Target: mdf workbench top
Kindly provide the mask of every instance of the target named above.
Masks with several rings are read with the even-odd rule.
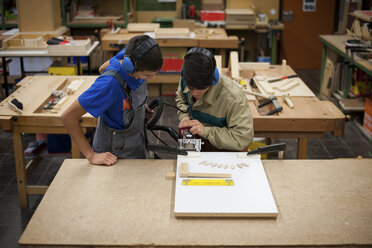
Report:
[[[317,246],[372,245],[372,159],[339,159],[335,160],[264,160],[263,164],[279,210],[278,218],[175,218],[173,214],[174,192],[174,181],[165,178],[167,172],[175,170],[176,160],[119,160],[117,164],[111,167],[89,165],[87,160],[66,160],[63,164],[24,232],[19,242],[21,247],[46,246],[70,247],[83,246],[210,246]]]

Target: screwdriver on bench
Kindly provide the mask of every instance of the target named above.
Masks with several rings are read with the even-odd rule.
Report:
[[[297,75],[289,75],[291,76],[286,76],[274,79],[268,80],[269,84],[270,83],[283,80],[286,79],[298,77]]]

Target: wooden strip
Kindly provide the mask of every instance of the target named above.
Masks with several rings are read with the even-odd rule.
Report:
[[[216,66],[220,74],[221,72],[222,74],[222,56],[220,55],[216,55],[214,56],[216,61]]]
[[[240,77],[239,66],[238,53],[237,51],[234,51],[230,52],[229,68],[231,71],[231,77],[234,79],[238,79],[239,81]]]
[[[270,63],[264,62],[240,62],[239,64],[240,70],[265,70],[270,68]]]
[[[28,186],[26,187],[27,191],[27,194],[33,195],[37,194],[35,195],[44,195],[46,192],[48,188],[48,186]]]
[[[188,177],[189,170],[188,165],[188,163],[181,163],[180,166],[180,176],[181,178],[186,177]]]
[[[13,134],[13,139],[14,155],[16,167],[17,184],[18,188],[18,192],[20,207],[22,209],[28,209],[29,204],[26,190],[27,178],[24,161],[24,157],[23,150],[24,149],[23,144],[22,134],[19,132],[14,131]]]
[[[27,178],[31,178],[30,177],[35,169],[36,169],[37,166],[41,160],[41,159],[39,156],[38,158],[32,159],[27,163],[25,167]]]
[[[231,174],[227,174],[213,173],[199,173],[189,172],[188,175],[188,177],[206,178],[231,178]]]
[[[132,33],[135,32],[155,32],[156,29],[160,28],[160,24],[158,23],[129,23],[127,27],[128,32]]]

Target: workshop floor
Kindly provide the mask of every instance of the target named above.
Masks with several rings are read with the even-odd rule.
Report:
[[[30,209],[22,212],[19,208],[15,170],[15,164],[14,159],[11,133],[0,130],[0,247],[4,248],[11,247],[17,247],[17,243],[22,233],[42,198],[42,196],[37,195],[29,197],[30,203]],[[326,133],[322,139],[308,139],[307,159],[324,159],[365,157],[369,157],[370,144],[368,140],[361,132],[357,124],[358,120],[351,120],[346,122],[344,137],[335,137],[330,134]],[[49,185],[57,172],[63,161],[69,155],[59,155],[56,157],[48,156],[43,159],[29,180],[28,184],[41,185]],[[319,84],[319,71],[297,71],[298,74],[316,94],[318,92]],[[163,115],[159,121],[158,125],[167,125],[177,129],[176,114],[176,110],[168,106],[165,106]],[[285,159],[295,159],[296,155],[297,143],[295,139],[277,139],[276,142],[284,142],[288,145],[285,155]],[[172,146],[176,145],[175,141],[170,138],[167,134],[160,134],[160,137],[167,143]],[[24,134],[24,144],[26,145],[35,139],[35,135]],[[148,133],[150,143],[161,143],[150,133]],[[163,97],[163,101],[174,104],[174,97]],[[174,155],[159,154],[163,158],[175,158]]]

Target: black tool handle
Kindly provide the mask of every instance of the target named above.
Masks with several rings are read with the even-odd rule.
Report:
[[[257,147],[257,149],[255,150],[250,151],[246,154],[249,155],[256,154],[260,154],[274,152],[284,151],[286,148],[286,144],[284,143],[277,143],[279,144],[266,145],[268,146],[261,147]]]
[[[187,151],[176,148],[163,146],[161,145],[153,145],[149,144],[148,146],[148,150],[151,151],[156,152],[160,152],[172,154],[183,155],[188,155]]]

